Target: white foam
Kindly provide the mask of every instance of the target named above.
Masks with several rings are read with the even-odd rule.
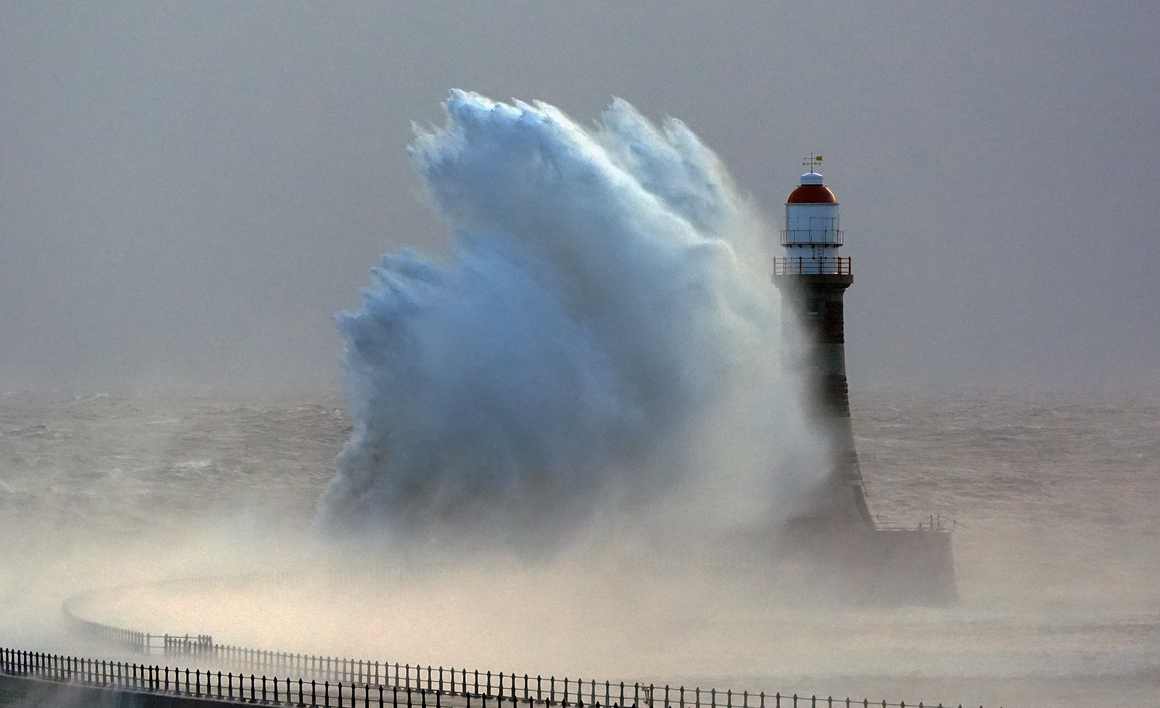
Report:
[[[408,251],[384,256],[360,310],[340,315],[355,433],[338,459],[338,472],[321,503],[319,521],[328,528],[381,528],[399,537],[503,540],[551,545],[615,497],[618,508],[640,508],[683,481],[693,481],[705,506],[716,493],[759,514],[780,494],[770,483],[807,484],[809,436],[780,365],[778,300],[768,276],[767,247],[773,240],[732,185],[720,162],[683,123],[670,119],[658,130],[624,101],[614,101],[593,131],[582,128],[547,103],[496,103],[476,94],[454,91],[446,104],[447,126],[418,135],[409,153],[431,196],[456,232],[454,263],[439,268]],[[795,475],[778,475],[779,463],[795,458]]]

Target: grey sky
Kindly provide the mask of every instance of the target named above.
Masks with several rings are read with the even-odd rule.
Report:
[[[839,198],[856,281],[847,296],[847,348],[853,385],[999,382],[1074,387],[1160,380],[1160,264],[1155,227],[1160,181],[1160,12],[1153,3],[972,4],[699,2],[132,3],[9,2],[0,7],[0,390],[55,388],[87,392],[183,382],[198,387],[307,391],[335,386],[341,342],[329,318],[354,306],[380,253],[406,244],[431,254],[446,253],[447,230],[422,202],[405,154],[413,121],[442,123],[441,104],[452,86],[499,98],[545,99],[581,122],[593,120],[615,94],[650,117],[680,117],[719,154],[777,228],[783,204],[811,150],[825,155],[824,174]]]

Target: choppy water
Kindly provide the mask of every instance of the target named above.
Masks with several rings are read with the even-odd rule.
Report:
[[[977,705],[1156,705],[1160,679],[1160,394],[963,393],[931,395],[884,390],[853,393],[856,440],[876,512],[898,523],[915,523],[933,513],[956,520],[955,551],[961,602],[952,609],[811,610],[762,602],[753,580],[720,577],[689,584],[672,578],[588,575],[583,555],[567,560],[567,582],[560,582],[558,565],[490,577],[472,565],[402,584],[384,579],[371,595],[345,596],[343,587],[320,587],[309,555],[293,557],[303,570],[300,592],[282,587],[268,608],[258,603],[222,622],[221,606],[191,605],[153,626],[165,609],[142,600],[128,616],[143,629],[210,630],[218,641],[306,651],[339,651],[445,665],[742,688]],[[59,633],[59,601],[89,587],[250,567],[285,569],[287,560],[270,538],[292,538],[311,554],[326,552],[310,541],[310,518],[349,428],[341,402],[242,404],[222,400],[91,397],[81,399],[0,395],[0,643],[63,651],[73,645]],[[321,602],[359,619],[347,624],[316,616]],[[534,603],[518,587],[540,581]]]

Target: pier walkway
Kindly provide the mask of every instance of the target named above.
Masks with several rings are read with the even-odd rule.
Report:
[[[210,635],[156,635],[98,623],[80,616],[72,602],[65,602],[64,613],[74,631],[131,653],[162,659],[161,663],[112,661],[42,653],[0,647],[0,707],[47,705],[93,705],[132,708],[205,708],[212,706],[257,705],[309,708],[544,708],[866,708],[935,708],[934,704],[860,700],[675,686],[536,676],[277,652],[217,644]]]

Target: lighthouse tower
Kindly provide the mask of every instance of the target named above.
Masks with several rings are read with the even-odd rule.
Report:
[[[810,157],[804,162],[810,169],[787,198],[781,244],[785,249],[783,257],[775,258],[773,280],[783,296],[783,311],[787,320],[800,322],[806,332],[808,349],[802,365],[806,375],[808,403],[816,423],[823,428],[828,445],[830,472],[798,521],[816,525],[860,525],[874,529],[874,520],[868,504],[854,443],[845,366],[843,293],[853,282],[851,258],[838,255],[844,239],[839,226],[839,206],[837,198],[814,169],[822,157]]]

